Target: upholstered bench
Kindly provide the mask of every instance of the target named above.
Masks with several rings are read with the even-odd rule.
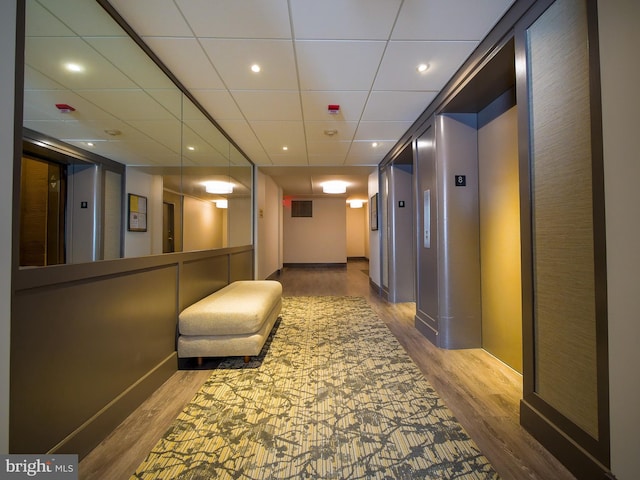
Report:
[[[259,354],[280,313],[282,305],[282,287],[279,282],[268,280],[251,280],[247,281],[236,281],[184,309],[179,315],[178,358],[197,357],[200,364],[202,357],[215,357],[242,356],[247,363],[251,357]]]

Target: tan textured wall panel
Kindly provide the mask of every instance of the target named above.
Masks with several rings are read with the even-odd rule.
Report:
[[[482,347],[516,370],[522,373],[522,305],[520,243],[520,215],[517,129],[517,108],[513,107],[478,130],[479,154],[480,242],[481,256],[482,312]]]
[[[557,0],[528,31],[530,97],[531,101],[534,253],[534,299],[536,392],[548,403],[594,437],[598,436],[593,225],[587,35],[585,3],[580,0]]]

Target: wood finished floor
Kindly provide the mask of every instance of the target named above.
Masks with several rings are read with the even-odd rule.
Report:
[[[526,479],[575,479],[563,466],[520,426],[518,418],[522,387],[521,376],[481,349],[459,350],[444,350],[436,348],[413,328],[415,305],[411,303],[391,304],[382,299],[370,288],[366,261],[352,261],[344,268],[285,268],[277,278],[282,283],[284,296],[327,295],[353,295],[367,298],[372,307],[397,338],[503,479],[521,480]],[[209,376],[210,372],[206,370],[182,371],[177,372],[134,412],[108,437],[79,463],[79,479],[119,480],[128,479],[185,405]]]

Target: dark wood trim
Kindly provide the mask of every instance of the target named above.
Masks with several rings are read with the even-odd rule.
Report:
[[[608,469],[610,462],[609,382],[605,228],[604,207],[604,178],[602,136],[602,115],[600,94],[596,0],[584,0],[587,6],[590,65],[590,80],[592,173],[596,322],[596,337],[598,414],[598,438],[594,438],[550,405],[536,393],[534,283],[532,207],[532,173],[529,129],[530,109],[528,94],[526,39],[528,27],[553,4],[555,0],[539,0],[529,12],[515,25],[515,40],[520,175],[522,292],[523,318],[523,399],[521,403],[521,424],[566,465],[579,478],[592,479],[595,472],[600,472],[601,478],[612,478]]]
[[[609,469],[601,463],[552,422],[544,415],[533,407],[529,402],[522,400],[520,406],[520,422],[523,427],[545,446],[579,479],[592,480],[610,480],[615,478]],[[549,448],[550,443],[554,448]]]
[[[283,266],[285,268],[346,268],[347,263],[335,262],[337,263],[284,263]]]

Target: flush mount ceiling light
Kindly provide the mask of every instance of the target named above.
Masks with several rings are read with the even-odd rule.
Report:
[[[423,73],[427,71],[429,68],[429,64],[426,64],[422,63],[424,64],[419,64],[416,68],[416,69],[419,73]]]
[[[69,62],[64,65],[64,68],[68,71],[76,73],[79,73],[84,71],[84,67],[80,64],[74,63]]]
[[[347,183],[342,181],[329,181],[322,184],[323,192],[330,194],[341,194],[346,192]]]
[[[348,201],[350,208],[362,208],[364,203],[362,200],[352,200]]]
[[[229,182],[219,181],[209,181],[204,183],[206,193],[219,194],[229,194],[233,192],[233,184]]]
[[[260,65],[256,64],[254,64],[250,66],[251,70],[251,71],[255,73],[259,73],[261,70],[261,69]]]
[[[288,146],[283,146],[282,149],[284,151],[288,151]]]
[[[324,134],[328,136],[332,136],[338,133],[337,129],[326,129],[328,130],[324,130]]]
[[[215,203],[217,208],[222,209],[227,209],[228,207],[228,200],[224,199],[220,200],[216,200]]]

